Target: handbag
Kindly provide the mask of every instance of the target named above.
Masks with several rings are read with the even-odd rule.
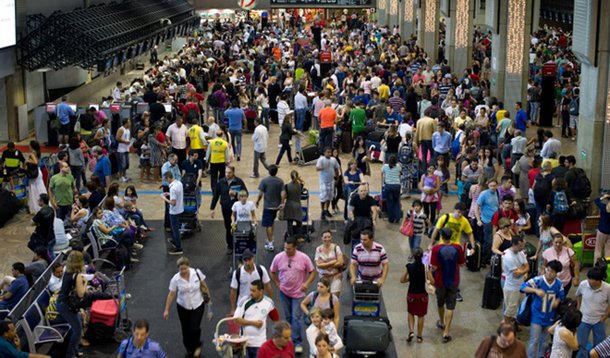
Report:
[[[196,272],[197,277],[199,278],[200,284],[200,291],[202,295],[204,304],[206,304],[210,302],[211,300],[210,293],[209,295],[209,290],[207,286],[203,280],[201,278],[199,274],[199,270],[195,270]]]
[[[512,166],[511,171],[512,173],[516,175],[520,175],[521,171],[520,164],[519,166],[519,161],[515,161],[517,162]]]
[[[413,236],[414,232],[413,213],[411,210],[409,217],[410,216],[409,218],[405,218],[405,219],[400,229],[400,233],[407,237],[409,237]]]
[[[430,270],[428,265],[426,265],[425,268],[426,280],[425,284],[425,288],[426,292],[430,295],[435,295],[436,291],[436,287],[432,284],[428,278],[428,274]]]
[[[532,314],[532,310],[533,294],[526,294],[526,298],[521,302],[517,315],[516,319],[519,324],[525,326],[530,326],[531,322]]]
[[[67,305],[70,310],[74,312],[78,312],[80,309],[85,307],[85,304],[84,297],[79,297],[76,291],[76,283],[75,286],[70,292],[68,295],[67,300]],[[73,274],[73,280],[76,281],[77,274]]]
[[[344,254],[342,254],[343,258],[343,264],[339,267],[337,267],[337,270],[340,272],[347,270],[348,264],[348,259],[346,255]],[[338,247],[339,246],[335,245],[335,257],[338,258],[338,253],[337,251]]]

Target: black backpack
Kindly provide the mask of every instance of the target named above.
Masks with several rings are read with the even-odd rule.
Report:
[[[241,281],[240,283],[241,270],[241,266],[236,270],[235,275],[235,276],[237,283],[237,296],[239,296]],[[263,278],[263,271],[261,265],[257,265],[255,264],[256,271],[257,271],[259,275],[259,278],[262,282]]]
[[[199,119],[199,115],[197,111],[194,107],[188,107],[187,116],[189,123],[194,119],[198,120]]]
[[[542,174],[538,174],[535,179],[535,184],[533,188],[534,197],[537,203],[547,204],[549,193],[551,192],[552,186],[552,175],[543,176]]]
[[[214,93],[211,93],[207,98],[207,105],[210,107],[214,108],[218,107],[218,102],[216,97]]]
[[[592,191],[591,183],[586,174],[584,170],[580,168],[576,168],[576,178],[572,184],[571,191],[572,195],[578,198],[587,198],[591,195]]]

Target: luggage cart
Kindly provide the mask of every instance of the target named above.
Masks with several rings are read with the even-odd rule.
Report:
[[[178,216],[180,224],[180,232],[181,238],[185,238],[197,232],[201,232],[201,225],[198,219],[198,212],[200,204],[199,191],[200,189],[196,182],[196,176],[190,175],[186,175],[182,180],[184,190],[183,201],[184,211]]]
[[[379,287],[375,281],[357,281],[353,286],[352,309],[352,314],[355,316],[369,316],[380,317],[380,304],[381,292]]]
[[[115,272],[112,280],[104,275],[101,276],[103,281],[108,282],[105,291],[114,298],[107,300],[94,301],[100,303],[100,316],[97,325],[91,322],[88,332],[88,334],[103,340],[112,338],[119,343],[129,336],[131,332],[132,323],[129,318],[126,302],[130,295],[126,293],[124,275],[125,267],[119,272]],[[105,321],[114,315],[114,331],[111,337],[106,337]],[[105,305],[106,301],[111,305]]]
[[[232,264],[229,270],[230,275],[239,268],[239,263],[245,250],[249,249],[252,253],[256,255],[257,248],[256,237],[256,227],[254,223],[250,221],[244,221],[242,222],[237,222],[232,231],[233,241]]]

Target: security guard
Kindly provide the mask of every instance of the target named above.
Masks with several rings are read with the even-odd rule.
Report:
[[[209,163],[210,169],[211,188],[213,192],[216,190],[216,185],[219,179],[224,178],[225,174],[225,167],[229,162],[230,157],[228,144],[222,137],[223,133],[222,130],[217,130],[217,138],[211,139],[208,143],[208,147],[206,155],[206,162]]]
[[[195,118],[190,121],[191,125],[187,132],[187,135],[189,139],[189,144],[190,152],[198,152],[198,158],[202,160],[205,156],[208,143],[205,138],[206,134],[203,129],[199,124],[197,119]],[[205,168],[205,162],[204,165]]]

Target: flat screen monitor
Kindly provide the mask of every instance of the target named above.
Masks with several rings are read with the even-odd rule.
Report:
[[[46,112],[49,113],[56,113],[57,109],[57,104],[55,103],[47,103],[46,106]]]
[[[163,104],[165,108],[165,110],[167,113],[171,113],[172,112],[172,108],[171,104],[166,103],[164,104]]]
[[[2,34],[0,37],[0,48],[3,48],[13,46],[16,44],[16,21],[15,0],[0,0],[0,33]]]
[[[69,103],[71,104],[68,104],[74,113],[76,113],[77,109],[77,105],[75,104]]]

